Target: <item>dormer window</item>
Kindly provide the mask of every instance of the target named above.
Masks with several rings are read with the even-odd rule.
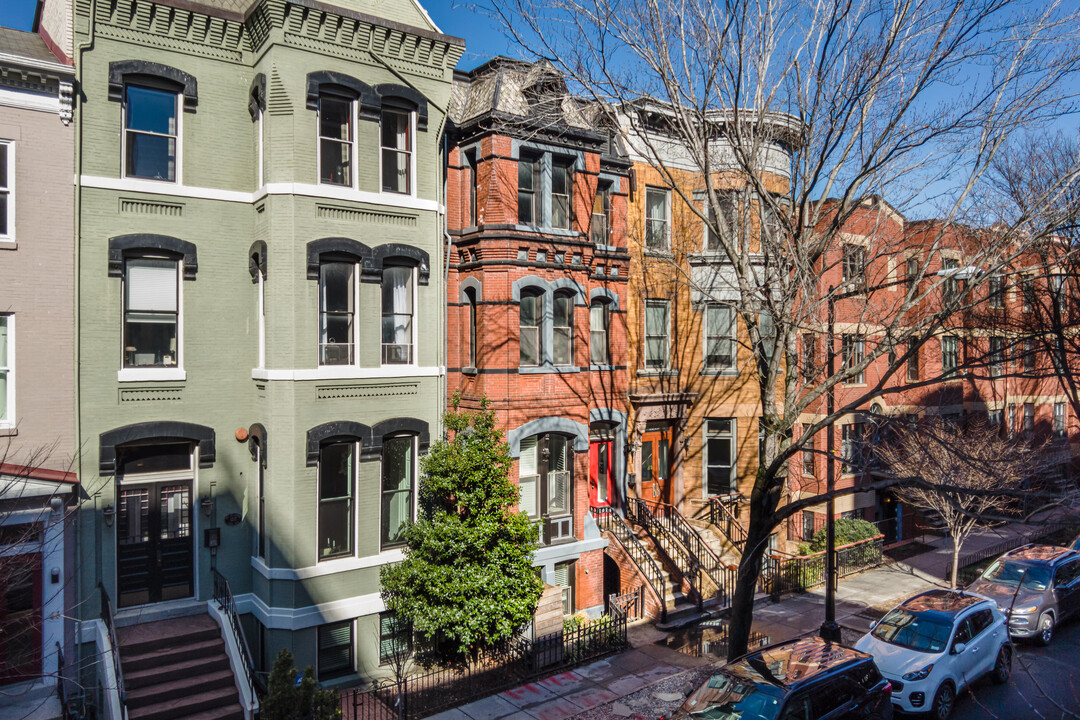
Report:
[[[319,95],[318,104],[319,147],[319,173],[320,183],[349,187],[353,186],[354,120],[354,101],[347,97],[325,92]]]
[[[179,115],[178,110],[179,94],[175,91],[140,85],[127,84],[124,89],[125,177],[177,182],[177,148],[179,133]]]

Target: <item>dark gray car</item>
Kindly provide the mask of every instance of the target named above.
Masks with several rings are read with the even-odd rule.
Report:
[[[1043,645],[1049,644],[1058,624],[1080,611],[1080,552],[1065,547],[1031,544],[1006,553],[991,564],[976,581],[969,586],[968,590],[994,599],[1007,617],[1010,635],[1015,638],[1032,638]]]

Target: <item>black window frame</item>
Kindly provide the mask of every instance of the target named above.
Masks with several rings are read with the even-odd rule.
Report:
[[[320,681],[342,677],[354,673],[356,657],[355,648],[355,622],[352,618],[344,621],[329,623],[318,626],[316,648],[316,658],[317,676]],[[347,664],[327,669],[323,661],[323,655],[325,650],[334,650],[344,646],[344,644],[337,644],[324,649],[323,638],[347,625],[348,627]]]

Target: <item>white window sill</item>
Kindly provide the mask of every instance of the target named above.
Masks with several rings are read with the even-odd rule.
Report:
[[[253,369],[250,376],[254,379],[270,381],[343,380],[397,378],[426,377],[437,377],[445,373],[445,369],[437,366],[397,365],[369,367],[347,366],[325,366],[308,369]]]
[[[124,368],[118,371],[118,382],[125,382],[179,381],[186,381],[186,371],[181,368]]]
[[[6,437],[10,436],[14,436],[18,434],[17,426],[13,424],[9,423],[0,423],[0,436]]]
[[[251,566],[261,575],[270,580],[301,580],[380,566],[392,563],[399,562],[404,559],[404,551],[400,548],[394,548],[372,556],[339,558],[320,562],[314,566],[299,568],[269,568],[262,558],[251,557]]]
[[[9,250],[13,250],[17,249],[17,243],[14,236],[0,236],[0,249]]]
[[[636,372],[638,377],[656,377],[661,378],[678,377],[678,371],[673,369],[656,369],[638,369]]]

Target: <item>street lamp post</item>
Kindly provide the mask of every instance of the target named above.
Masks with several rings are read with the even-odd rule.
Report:
[[[831,642],[841,641],[840,628],[835,619],[836,571],[834,509],[835,470],[834,463],[834,424],[830,421],[827,437],[826,489],[827,493],[826,513],[826,573],[825,596],[825,619],[820,628],[819,635],[824,639]],[[829,379],[835,375],[834,310],[834,287],[830,285],[828,296],[828,333],[827,370]],[[826,394],[827,414],[830,418],[835,411],[834,383],[830,383]]]

